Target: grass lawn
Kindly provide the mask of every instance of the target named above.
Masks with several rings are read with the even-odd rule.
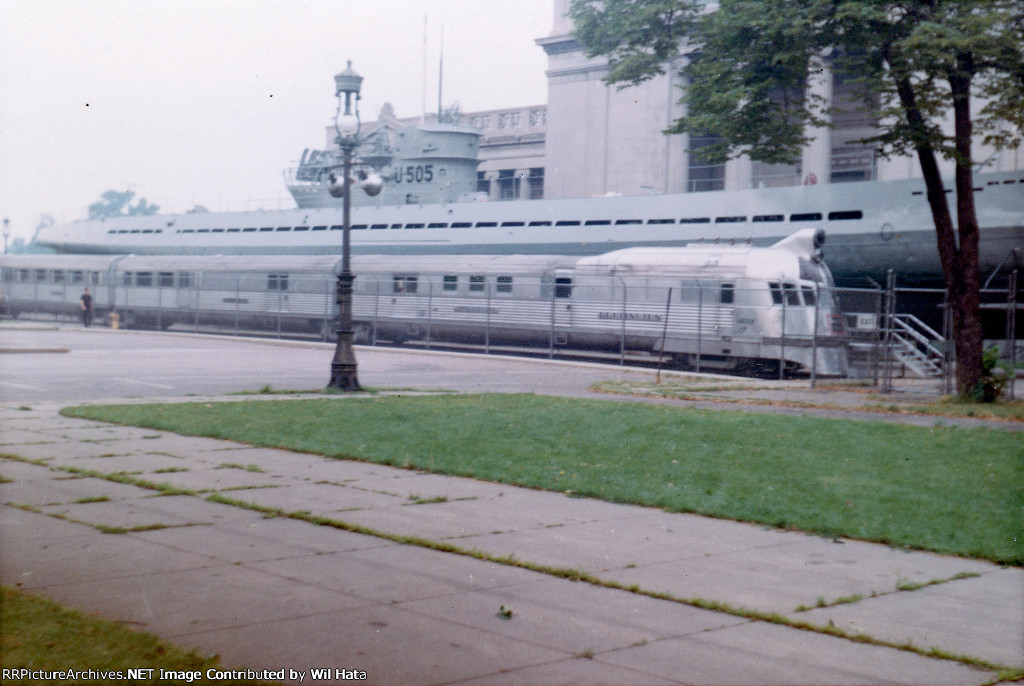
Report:
[[[924,428],[894,424],[675,408],[652,405],[518,395],[447,395],[443,396],[299,399],[153,405],[93,406],[66,409],[63,414],[101,420],[393,465],[682,511],[988,559],[1007,564],[1024,565],[1024,443],[1019,433],[938,426]]]
[[[119,672],[126,676],[129,669],[153,668],[152,679],[131,680],[135,683],[168,683],[157,678],[161,670],[186,671],[201,671],[205,681],[206,669],[224,670],[217,657],[184,650],[146,633],[128,629],[123,625],[66,608],[46,598],[21,592],[8,587],[0,587],[0,667],[57,672],[95,670],[99,672]],[[103,679],[62,679],[22,680],[15,679],[5,683],[100,683]],[[239,680],[217,680],[223,684],[253,683]]]

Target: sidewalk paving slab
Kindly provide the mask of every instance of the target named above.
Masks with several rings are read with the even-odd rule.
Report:
[[[73,478],[59,467],[139,471],[138,478],[190,488],[218,489],[225,498],[322,515],[394,536],[416,536],[537,565],[580,570],[616,583],[719,602],[867,631],[874,637],[1024,666],[1024,570],[856,541],[834,541],[790,531],[394,468],[59,417],[56,402],[32,402],[30,411],[15,403],[0,403],[4,453],[45,460],[45,466],[0,459],[0,515],[0,581],[146,629],[185,646],[220,655],[225,667],[365,669],[372,684],[527,683],[983,683],[993,678],[990,671],[903,651],[776,625],[465,556],[450,554],[205,500],[208,494],[157,496],[153,490],[91,478]],[[910,592],[894,592],[900,582],[926,583],[966,572],[979,575]],[[855,593],[865,596],[856,602],[795,613],[796,607]],[[95,527],[148,525],[172,527],[105,535]],[[50,513],[32,512],[5,504],[19,501]],[[103,495],[106,502],[75,502]],[[176,466],[189,471],[157,473]],[[493,384],[476,378],[469,386]]]

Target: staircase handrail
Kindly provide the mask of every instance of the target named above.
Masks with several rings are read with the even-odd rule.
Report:
[[[894,324],[900,328],[904,333],[912,338],[921,346],[931,354],[939,358],[943,357],[943,352],[933,345],[933,341],[940,341],[944,339],[940,334],[912,314],[896,314],[893,318]]]

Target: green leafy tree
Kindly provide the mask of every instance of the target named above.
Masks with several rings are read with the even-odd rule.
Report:
[[[829,126],[835,108],[809,85],[821,70],[831,69],[877,117],[876,134],[864,140],[885,156],[915,154],[919,161],[934,222],[955,333],[958,393],[967,397],[981,380],[983,344],[979,307],[979,230],[974,200],[972,142],[980,138],[998,150],[1020,146],[1024,117],[1024,5],[1018,0],[724,0],[709,10],[698,0],[572,0],[570,13],[588,57],[605,57],[609,63],[608,84],[635,85],[662,73],[675,58],[687,57],[683,70],[690,82],[682,97],[688,114],[673,122],[667,133],[713,134],[714,142],[700,150],[701,157],[715,163],[741,155],[767,163],[795,163],[814,128]],[[954,221],[939,171],[940,157],[954,161],[957,198]],[[942,125],[952,116],[952,130]]]
[[[159,210],[159,206],[149,203],[145,198],[139,198],[133,205],[132,201],[135,197],[134,191],[121,191],[108,190],[102,194],[100,200],[90,205],[88,209],[89,219],[95,219],[107,217],[148,215],[156,214]]]

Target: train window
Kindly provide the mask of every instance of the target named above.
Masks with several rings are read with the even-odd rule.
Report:
[[[71,279],[70,279],[72,283],[82,283],[84,280],[84,272],[80,270],[75,270],[71,272]]]
[[[35,280],[38,282],[42,282],[46,280],[47,276],[47,271],[44,269],[35,269]]]
[[[101,272],[93,271],[91,274],[91,283],[97,285],[101,283]]]
[[[481,275],[471,275],[469,278],[469,289],[471,292],[475,291],[479,292],[485,290],[485,276]]]
[[[570,277],[555,277],[555,289],[554,293],[556,298],[570,298],[572,294],[573,279]]]
[[[182,272],[178,274],[178,288],[191,288],[192,284],[192,272]]]
[[[734,304],[735,287],[734,284],[728,283],[722,283],[720,290],[720,304]]]
[[[786,295],[786,305],[799,306],[800,304],[799,293],[795,285],[791,283],[783,283],[783,287]]]
[[[283,291],[288,290],[288,286],[289,278],[288,274],[268,274],[267,289],[270,290]]]
[[[770,282],[769,287],[771,292],[772,300],[773,304],[777,305],[781,305],[783,300],[782,295],[782,287],[780,283],[774,282]]]
[[[458,282],[458,275],[445,275],[443,278],[443,291],[453,291],[457,290]]]
[[[823,218],[821,213],[799,213],[795,214],[790,214],[790,222],[813,221],[819,221]]]
[[[558,220],[555,225],[558,226],[579,226],[581,221],[576,220]]]
[[[65,278],[64,272],[61,270],[53,270],[53,283],[60,283],[64,282]]]
[[[123,272],[123,286],[131,286],[133,283],[133,272]]]
[[[471,228],[473,223],[469,222],[455,222],[451,224],[451,228]]]
[[[715,223],[744,223],[748,220],[746,216],[722,216],[715,218]]]
[[[666,218],[660,219],[651,219],[647,220],[647,225],[663,225],[674,224],[676,223],[674,219]]]
[[[418,277],[413,275],[395,275],[393,278],[393,293],[416,293],[418,290]]]
[[[585,226],[606,225],[611,225],[611,220],[588,220],[585,222]]]
[[[710,223],[710,217],[690,217],[688,218],[681,218],[679,221],[680,224],[705,224]]]
[[[842,211],[830,212],[828,215],[828,221],[853,220],[858,220],[863,218],[863,213],[858,210],[856,211]]]
[[[19,269],[19,282],[26,282],[30,281],[30,269]]]
[[[174,276],[174,272],[159,272],[158,277],[158,287],[174,287],[175,283]]]
[[[804,304],[808,306],[814,306],[816,301],[814,288],[809,286],[802,286],[801,289],[803,296]]]
[[[754,216],[752,220],[754,223],[781,222],[785,219],[784,215],[777,215],[758,215]]]
[[[547,226],[551,226],[553,222],[549,221],[532,221],[527,225],[531,227]]]
[[[152,287],[153,283],[153,272],[137,272],[135,275],[135,285],[139,287]]]
[[[500,293],[511,293],[512,291],[513,277],[509,276],[498,276],[496,280],[497,284],[496,287],[496,291]]]

